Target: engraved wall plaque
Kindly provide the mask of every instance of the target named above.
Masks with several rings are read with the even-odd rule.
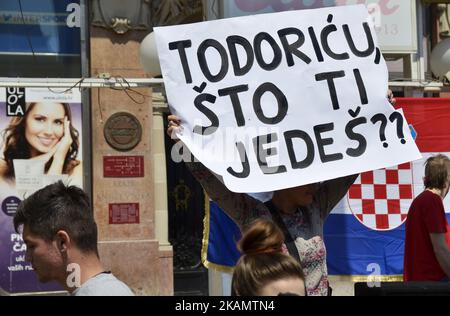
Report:
[[[127,112],[118,112],[109,117],[105,124],[104,129],[104,136],[108,144],[113,148],[119,151],[128,151],[132,149],[138,145],[141,139],[142,135],[142,128],[140,123],[137,118],[133,115]]]

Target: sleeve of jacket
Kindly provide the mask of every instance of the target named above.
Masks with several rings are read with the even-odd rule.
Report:
[[[324,221],[332,210],[346,194],[350,187],[354,182],[359,175],[359,174],[352,175],[343,177],[329,180],[324,182],[320,185],[318,194],[321,216]]]
[[[257,216],[256,207],[260,202],[247,194],[243,193],[236,193],[229,190],[224,184],[220,176],[215,174],[199,162],[185,162],[188,168],[196,179],[201,185],[210,198],[217,203],[219,207],[241,227],[243,227],[247,225]]]

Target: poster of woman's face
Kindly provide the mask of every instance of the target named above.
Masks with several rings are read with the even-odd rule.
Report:
[[[6,93],[0,91],[0,131],[1,135],[0,142],[2,150],[0,153],[0,158],[5,158],[3,150],[5,146],[4,141],[5,133],[9,132],[19,138],[24,146],[29,148],[20,148],[25,152],[30,152],[30,155],[36,155],[46,153],[56,146],[64,135],[64,129],[65,117],[70,123],[71,134],[80,141],[82,136],[81,119],[81,98],[78,92],[62,96],[54,93],[46,89],[35,89],[30,90],[27,89],[25,94],[26,102],[25,110],[23,114],[19,111],[17,116],[12,115],[15,111],[8,111],[6,101]],[[79,145],[77,158],[81,159],[82,153]],[[18,158],[28,158],[26,157],[15,157]]]
[[[80,93],[76,88],[64,93],[56,93],[48,89],[36,88],[28,88],[24,90],[22,106],[12,106],[8,101],[18,101],[16,97],[10,97],[10,93],[4,88],[0,88],[0,289],[10,293],[54,290],[58,288],[53,285],[43,285],[38,282],[29,264],[24,259],[26,249],[19,235],[14,231],[12,220],[16,209],[22,199],[46,185],[59,180],[82,187],[83,183],[82,174],[82,106]]]
[[[64,134],[64,119],[67,115],[63,104],[50,102],[40,102],[28,105],[25,124],[25,138],[32,152],[32,156],[41,153],[48,153],[60,140]]]

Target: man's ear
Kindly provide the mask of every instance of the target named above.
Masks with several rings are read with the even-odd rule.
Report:
[[[63,230],[59,230],[56,234],[55,239],[59,251],[62,252],[66,252],[68,248],[72,247],[71,246],[71,239],[67,232]]]

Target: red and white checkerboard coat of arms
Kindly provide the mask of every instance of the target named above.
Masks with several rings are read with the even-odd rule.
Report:
[[[362,173],[350,188],[348,194],[349,207],[353,214],[362,224],[371,229],[381,231],[392,230],[400,226],[406,220],[409,208],[414,198],[413,185],[413,176],[411,163],[406,163],[399,166]]]

